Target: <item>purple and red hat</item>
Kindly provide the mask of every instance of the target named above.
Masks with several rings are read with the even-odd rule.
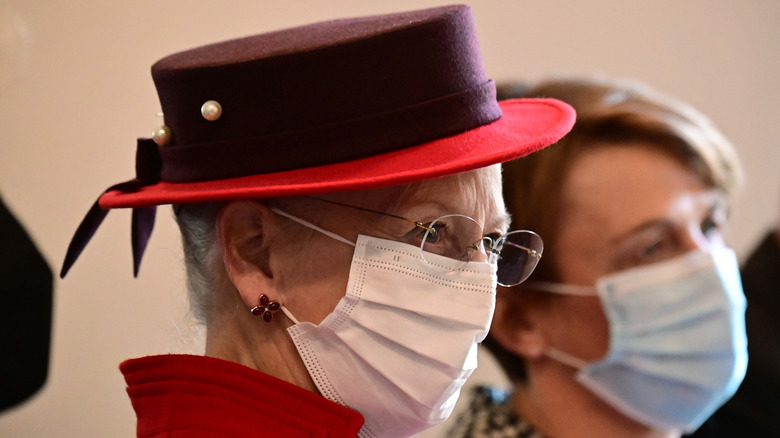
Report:
[[[102,194],[80,226],[69,247],[60,276],[65,275],[111,208],[133,208],[133,247],[136,273],[153,225],[156,206],[253,198],[283,197],[383,187],[445,176],[516,159],[556,142],[571,129],[575,119],[574,109],[555,99],[521,99],[496,102],[494,82],[485,74],[470,7],[458,5],[400,13],[329,21],[212,44],[167,56],[151,66],[164,117],[164,125],[155,130],[153,137],[137,140],[136,178],[110,187]]]

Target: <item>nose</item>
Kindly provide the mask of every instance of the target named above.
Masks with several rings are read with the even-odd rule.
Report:
[[[474,243],[474,244],[469,247],[469,256],[471,261],[480,262],[488,262],[488,255],[489,247],[487,243],[484,238]]]

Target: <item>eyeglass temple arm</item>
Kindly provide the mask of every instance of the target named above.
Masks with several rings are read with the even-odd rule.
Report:
[[[310,196],[304,196],[305,198],[312,199],[316,200],[362,211],[380,215],[387,216],[399,219],[409,222],[413,224],[417,227],[427,231],[435,234],[436,230],[423,224],[422,222],[410,219],[400,216],[389,213],[373,210],[362,207],[347,204],[336,201],[329,200]]]
[[[514,247],[519,248],[525,251],[531,256],[537,259],[541,259],[541,254],[537,251],[533,249],[511,242],[506,242],[504,243]],[[500,251],[497,251],[498,254],[500,254]]]

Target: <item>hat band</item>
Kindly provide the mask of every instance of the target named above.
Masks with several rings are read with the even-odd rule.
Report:
[[[491,80],[479,86],[453,94],[393,110],[332,124],[277,134],[189,145],[159,147],[161,162],[160,179],[169,182],[196,182],[232,178],[326,165],[358,159],[402,149],[434,140],[458,134],[498,120],[502,114],[495,98],[495,85]]]

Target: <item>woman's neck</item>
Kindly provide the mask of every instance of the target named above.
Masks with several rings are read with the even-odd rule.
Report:
[[[558,438],[594,438],[598,437],[631,438],[671,438],[680,436],[679,432],[653,430],[626,417],[594,395],[574,379],[574,370],[566,366],[547,359],[542,359],[528,364],[528,382],[516,384],[512,403],[513,409],[519,417],[529,422],[546,435]]]
[[[209,322],[207,326],[205,355],[237,363],[262,372],[319,394],[317,389],[286,330],[291,323],[281,314],[277,315],[272,322],[267,323],[252,315],[247,310],[246,315],[233,314],[230,318],[215,319]]]

